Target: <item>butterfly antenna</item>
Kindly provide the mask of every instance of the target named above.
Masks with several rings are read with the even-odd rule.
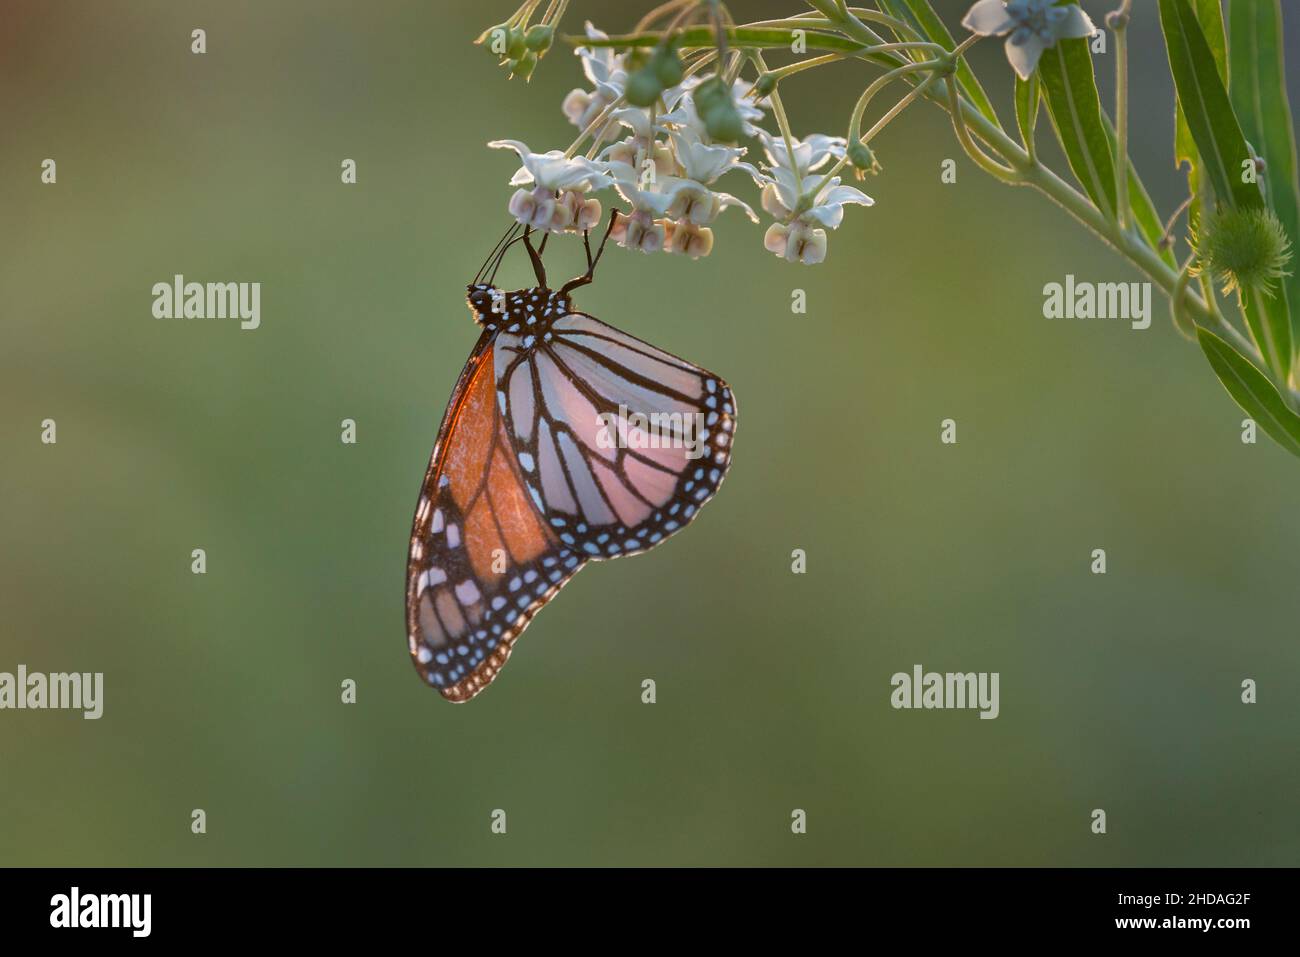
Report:
[[[494,284],[497,272],[502,264],[505,256],[510,247],[524,239],[524,235],[516,235],[507,242],[505,244],[497,255],[496,260],[487,279],[488,284]]]
[[[562,295],[566,294],[575,288],[592,282],[595,269],[605,249],[619,214],[618,210],[612,210],[609,223],[594,257],[592,255],[587,230],[583,235],[588,262],[588,269],[583,275],[576,277],[565,284],[560,291]]]
[[[507,245],[519,228],[520,224],[516,221],[507,230],[494,246],[475,275],[473,284],[479,284],[488,268],[498,257],[503,251],[503,246]]]

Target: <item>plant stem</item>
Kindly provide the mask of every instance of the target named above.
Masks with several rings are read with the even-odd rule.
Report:
[[[1019,182],[1023,176],[1022,172],[1016,168],[1004,166],[991,158],[975,144],[963,118],[963,112],[954,77],[948,74],[945,79],[949,104],[949,108],[955,133],[963,149],[973,161],[992,176],[1007,183],[1014,184]]]
[[[1107,16],[1107,23],[1111,26],[1115,40],[1116,76],[1116,127],[1117,143],[1115,171],[1116,175],[1117,219],[1120,230],[1127,230],[1129,221],[1128,158],[1128,86],[1127,29],[1129,24],[1131,0],[1122,0],[1121,7]]]
[[[1104,215],[1094,204],[1039,162],[1026,170],[1022,182],[1037,189],[1127,258],[1168,296],[1172,295],[1178,283],[1178,273],[1145,243],[1137,240],[1129,233],[1119,230],[1117,222]],[[1210,329],[1231,342],[1235,348],[1263,369],[1262,360],[1252,343],[1221,316],[1209,308],[1204,300],[1189,290],[1182,295],[1181,302],[1196,324]]]
[[[654,21],[685,6],[692,6],[698,0],[669,0],[650,10],[635,26],[633,32],[640,33],[647,29]]]

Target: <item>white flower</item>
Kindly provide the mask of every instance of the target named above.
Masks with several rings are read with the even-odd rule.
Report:
[[[770,226],[765,234],[764,241],[765,248],[788,261],[811,265],[823,262],[826,256],[827,244],[826,232],[822,229],[810,227],[799,222],[790,225],[775,223]]]
[[[556,200],[554,212],[547,228],[551,231],[577,230],[581,231],[591,229],[601,219],[601,205],[599,200],[586,198],[584,194],[575,190],[565,190],[560,193]]]
[[[508,210],[517,221],[526,226],[536,229],[547,229],[556,213],[556,199],[553,192],[539,188],[531,191],[521,188],[513,194],[508,204]]]
[[[670,131],[678,164],[686,177],[706,185],[713,183],[724,173],[733,168],[742,168],[753,173],[753,166],[738,161],[746,152],[745,148],[704,143],[695,131],[688,127]]]
[[[795,171],[801,177],[820,168],[831,158],[843,158],[846,150],[846,140],[842,137],[819,134],[812,134],[802,139],[792,139],[794,158],[792,162],[783,136],[774,135],[761,128],[758,132],[771,168],[777,167]]]
[[[615,182],[615,187],[619,193],[633,207],[634,213],[639,212],[649,214],[651,218],[663,217],[674,197],[655,188],[662,182],[648,171],[641,173],[631,164],[615,161],[609,161],[608,168]]]
[[[603,111],[622,97],[626,86],[627,78],[624,55],[617,54],[610,47],[578,47],[574,53],[581,58],[583,71],[594,90],[589,92],[581,89],[574,89],[567,94],[562,104],[562,110],[571,123],[580,129],[586,129]],[[592,39],[609,39],[607,35],[588,22],[585,26],[587,36]],[[594,132],[597,139],[604,139],[605,128]]]
[[[606,148],[600,156],[609,165],[616,163],[628,166],[638,166],[638,160],[643,168],[646,160],[653,157],[656,177],[670,175],[675,171],[675,162],[672,154],[666,143],[657,140],[652,143],[639,140],[636,136],[631,136]]]
[[[684,223],[670,223],[667,232],[665,248],[668,252],[686,255],[693,260],[709,255],[713,247],[713,233],[711,229]]]
[[[597,93],[602,95],[611,103],[622,96],[626,85],[627,74],[623,55],[616,53],[612,47],[578,47],[574,53],[581,58],[584,74],[596,89]],[[609,36],[592,25],[588,20],[585,24],[585,31],[588,38],[595,40],[608,40]]]
[[[516,150],[523,164],[510,181],[510,185],[524,185],[532,183],[540,188],[549,190],[576,189],[584,191],[593,188],[599,189],[610,185],[612,181],[605,171],[602,163],[582,157],[570,158],[557,149],[540,154],[531,152],[525,143],[515,140],[495,140],[486,144],[491,148]]]
[[[675,177],[664,177],[659,183],[661,192],[671,198],[665,213],[670,219],[698,226],[710,224],[723,209],[733,206],[743,209],[753,222],[758,223],[758,217],[748,205],[731,194],[712,190],[707,186],[692,179]]]
[[[867,207],[874,205],[873,199],[854,187],[842,185],[839,177],[832,177],[817,193],[810,208],[803,212],[798,218],[805,223],[814,222],[828,229],[838,228],[843,218],[843,206],[850,203]]]
[[[850,203],[865,206],[874,205],[874,200],[856,188],[842,185],[839,177],[832,177],[819,187],[824,177],[820,174],[812,174],[798,181],[790,170],[778,168],[773,171],[773,176],[763,176],[760,181],[763,185],[762,205],[765,210],[779,220],[788,221],[795,219],[832,229],[839,227],[843,217],[843,205]]]
[[[972,32],[982,36],[1010,34],[1005,45],[1007,57],[1018,75],[1026,80],[1031,76],[1044,50],[1055,46],[1057,40],[1090,36],[1097,31],[1086,13],[1076,3],[1057,7],[1052,0],[979,0],[970,9],[961,24]]]
[[[791,169],[777,167],[770,176],[763,176],[762,208],[778,220],[766,232],[763,243],[768,250],[792,262],[811,264],[822,262],[826,257],[827,237],[826,230],[838,228],[842,221],[846,204],[873,206],[874,200],[856,188],[842,185],[839,177],[832,177],[823,182],[823,175],[814,173],[799,180]]]
[[[657,252],[664,248],[667,233],[665,221],[654,219],[652,215],[644,210],[635,210],[631,215],[620,215],[611,232],[611,236],[618,245],[647,253]]]

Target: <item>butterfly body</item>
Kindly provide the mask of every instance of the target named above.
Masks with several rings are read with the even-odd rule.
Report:
[[[412,525],[407,580],[408,646],[417,671],[449,701],[468,701],[496,677],[528,622],[587,562],[635,554],[655,546],[689,523],[718,488],[729,464],[736,409],[730,389],[720,378],[575,309],[567,289],[556,291],[544,285],[506,292],[484,282],[468,286],[467,302],[483,331],[454,390],[432,454]]]

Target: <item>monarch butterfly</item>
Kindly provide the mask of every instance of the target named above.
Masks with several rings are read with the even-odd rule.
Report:
[[[528,228],[513,227],[496,246],[467,290],[468,305],[483,331],[454,388],[433,449],[413,520],[407,571],[406,612],[409,650],[417,671],[450,702],[468,701],[494,680],[528,622],[588,562],[639,553],[655,546],[688,524],[716,492],[729,465],[737,408],[728,384],[714,374],[648,344],[574,308],[571,291],[590,282],[619,213],[614,212],[595,256],[584,230],[587,271],[552,291],[541,259],[549,234],[534,248]],[[507,292],[492,284],[508,247],[523,239],[538,281],[535,287]]]

